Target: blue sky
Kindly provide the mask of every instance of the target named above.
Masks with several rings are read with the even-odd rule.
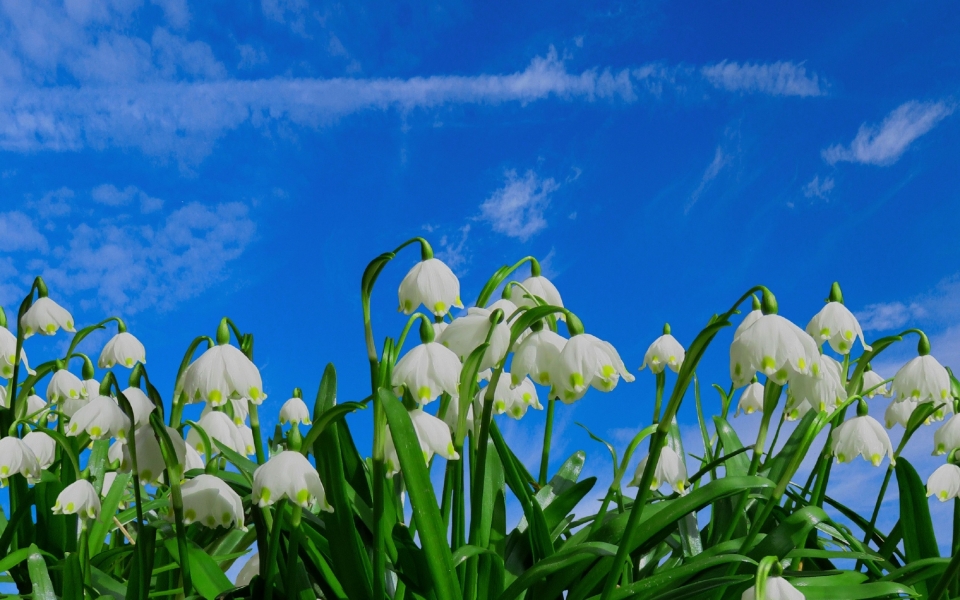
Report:
[[[256,355],[270,400],[263,410],[269,424],[295,385],[313,393],[328,360],[339,367],[341,401],[368,394],[358,289],[365,262],[411,236],[425,235],[460,276],[467,301],[499,265],[533,253],[591,332],[615,344],[632,369],[667,320],[683,344],[750,285],[764,283],[778,294],[782,314],[805,326],[837,279],[872,338],[907,324],[928,328],[942,363],[960,366],[959,202],[960,76],[960,13],[950,2],[839,4],[562,2],[540,3],[317,3],[295,0],[191,3],[186,0],[0,1],[0,304],[12,312],[35,274],[44,275],[54,296],[84,324],[118,313],[147,345],[149,373],[168,394],[182,353],[193,336],[212,333],[223,314],[256,335]],[[558,416],[565,452],[584,447],[604,470],[600,448],[572,425],[577,420],[614,439],[649,420],[653,379],[645,372],[610,395],[593,393]],[[375,296],[377,335],[396,335],[404,320],[395,314],[396,285],[418,255],[408,250],[384,274]],[[726,383],[728,333],[718,339],[700,371],[704,381]],[[518,443],[542,431],[542,413],[506,429]],[[366,446],[369,414],[350,418]],[[892,351],[887,376],[912,349]],[[54,343],[33,339],[38,356]],[[680,416],[692,425],[692,401]],[[715,394],[706,392],[708,410],[715,410]]]

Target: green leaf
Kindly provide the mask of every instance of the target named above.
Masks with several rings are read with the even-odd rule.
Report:
[[[911,596],[918,596],[917,592],[910,587],[892,582],[883,582],[865,583],[857,585],[820,585],[810,584],[818,578],[803,578],[790,581],[798,590],[802,592],[806,600],[866,600],[876,598],[888,598],[892,597],[899,598],[904,594]]]
[[[221,593],[232,588],[233,585],[219,567],[216,561],[206,553],[191,540],[188,546],[188,557],[193,586],[206,600],[213,600]],[[166,549],[178,564],[182,563],[176,539],[168,539],[163,542]]]
[[[366,402],[349,402],[326,409],[320,417],[315,420],[313,425],[307,435],[302,446],[304,454],[308,453],[312,447],[314,442],[324,430],[332,423],[343,418],[347,415],[358,410],[362,410],[366,408]]]
[[[36,545],[32,544],[30,547],[30,554],[27,560],[29,577],[32,584],[32,598],[35,600],[57,600],[47,567],[45,560]]]
[[[903,532],[903,547],[907,562],[912,562],[922,559],[940,557],[939,551],[931,518],[924,485],[916,471],[906,459],[899,457],[895,469],[898,483],[900,507],[900,522]],[[918,590],[924,594],[936,584],[936,578],[931,578],[924,584],[918,582]]]
[[[613,545],[600,542],[586,542],[563,550],[539,562],[520,576],[499,596],[499,600],[511,600],[519,596],[527,589],[541,579],[551,574],[568,568],[576,563],[594,559],[599,556],[612,556],[616,553],[617,547]]]
[[[713,418],[717,434],[722,444],[725,454],[729,455],[736,451],[742,449],[743,445],[736,433],[727,421],[715,415]],[[724,465],[727,476],[745,476],[749,470],[750,461],[744,452],[730,458]]]
[[[114,528],[113,520],[120,502],[131,477],[130,473],[118,473],[101,504],[101,509],[98,519],[90,526],[89,545],[90,556],[94,556],[101,551],[108,532]]]
[[[748,557],[736,554],[730,554],[722,556],[699,558],[681,566],[669,569],[662,572],[621,588],[614,593],[611,600],[622,600],[641,593],[656,593],[681,586],[692,577],[697,575],[708,569],[721,565],[733,563],[742,563],[757,564],[754,560]]]
[[[17,550],[7,555],[0,559],[0,574],[8,571],[13,567],[29,557],[34,550],[28,547]]]
[[[812,426],[817,416],[817,412],[809,411],[802,417],[794,430],[788,438],[781,450],[764,464],[761,473],[774,481],[780,481],[797,452],[802,450],[804,446],[804,439]]]
[[[80,553],[74,552],[67,556],[63,562],[62,591],[62,600],[84,600],[84,591],[82,585],[78,585],[83,579],[80,563]]]
[[[228,460],[235,466],[246,476],[252,480],[254,473],[259,465],[248,458],[240,454],[216,439],[210,439],[216,445],[220,454]]]

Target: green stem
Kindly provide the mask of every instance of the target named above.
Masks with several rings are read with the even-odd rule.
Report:
[[[541,460],[538,482],[541,487],[547,484],[549,461],[556,399],[551,396],[548,401],[546,420]]]
[[[264,596],[265,600],[272,600],[274,587],[273,583],[274,575],[277,565],[277,560],[279,555],[280,535],[282,529],[283,513],[285,505],[285,501],[281,501],[275,504],[276,510],[274,516],[268,548],[268,553],[266,561],[261,560],[261,571],[260,575],[264,578],[265,582]]]
[[[189,399],[186,398],[182,392],[183,377],[192,360],[194,354],[200,343],[206,340],[208,349],[214,345],[214,340],[207,336],[198,336],[190,344],[181,362],[176,376],[169,425],[174,428],[179,429],[182,416],[183,407]]]
[[[660,416],[663,394],[665,386],[665,371],[656,374],[656,384],[655,403],[652,421],[653,424],[658,424],[660,421]]]
[[[255,447],[255,451],[258,464],[262,465],[266,462],[266,458],[262,440],[260,423],[258,411],[258,406],[252,402],[249,402],[249,416],[251,425],[251,429]]]
[[[293,503],[291,513],[291,528],[287,559],[287,578],[284,586],[288,596],[289,597],[294,595],[289,592],[294,591],[300,592],[293,587],[298,580],[297,573],[297,564],[299,548],[300,526],[303,508],[298,504]]]

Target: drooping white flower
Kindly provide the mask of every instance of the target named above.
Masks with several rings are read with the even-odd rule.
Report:
[[[840,302],[833,301],[827,303],[811,320],[805,330],[820,345],[827,341],[832,349],[841,354],[849,354],[852,349],[855,339],[859,337],[864,350],[868,351],[872,348],[865,342],[860,324],[854,315]]]
[[[456,460],[460,458],[454,447],[450,429],[445,422],[419,408],[408,412],[418,438],[425,462],[429,462],[430,458],[435,454],[442,456],[448,460]],[[400,471],[400,463],[390,431],[388,429],[385,441],[385,465],[387,477],[391,477]]]
[[[648,348],[645,354],[643,363],[640,368],[642,370],[648,366],[654,374],[659,374],[668,366],[673,372],[678,372],[685,356],[685,351],[682,345],[668,332],[655,340]]]
[[[229,406],[233,413],[233,420],[235,424],[239,426],[244,424],[249,414],[249,401],[245,398],[241,398],[237,399],[231,399],[223,406]],[[214,411],[214,407],[208,404],[205,404],[200,417]]]
[[[185,473],[193,469],[204,469],[205,465],[200,455],[193,447],[188,444],[185,445],[184,470]]]
[[[242,453],[247,456],[251,455],[255,453],[255,444],[252,429],[244,424],[242,424],[238,427],[244,444],[245,451]]]
[[[7,378],[12,377],[13,372],[16,361],[15,357],[16,351],[17,338],[14,334],[4,327],[0,327],[0,377]],[[21,349],[20,355],[25,367],[30,375],[36,373],[29,367],[25,350]]]
[[[78,399],[87,395],[87,390],[82,381],[75,375],[66,369],[59,369],[52,376],[47,386],[45,396],[50,403],[58,403],[63,402],[69,399]]]
[[[160,482],[166,466],[160,443],[152,428],[144,428],[136,432],[136,454],[138,475],[142,482],[149,483]],[[178,432],[170,427],[165,428],[173,446],[176,458],[178,464],[183,465],[186,457],[185,443]],[[132,471],[133,465],[129,444],[122,445],[123,456],[120,465],[120,470],[126,472]]]
[[[262,507],[268,506],[282,499],[287,498],[303,507],[308,507],[314,502],[318,503],[321,509],[332,512],[332,507],[327,503],[322,483],[316,470],[301,453],[293,451],[281,451],[255,470],[252,492],[253,499]]]
[[[184,523],[188,524],[196,522],[210,528],[223,527],[231,527],[235,524],[242,527],[244,522],[244,512],[241,498],[227,483],[214,475],[202,474],[182,484],[181,489],[182,494]]]
[[[513,284],[510,288],[510,300],[518,307],[522,306],[533,307],[537,305],[535,301],[529,297],[527,292],[543,300],[547,305],[559,307],[564,306],[559,292],[552,282],[542,275],[528,277],[518,286]],[[565,320],[565,315],[561,312],[556,315],[559,321]]]
[[[736,387],[742,387],[750,381],[756,372],[760,372],[781,385],[785,385],[793,374],[808,374],[817,375],[819,370],[820,354],[817,344],[808,334],[788,320],[778,314],[767,314],[759,317],[735,338],[730,348],[730,375]]]
[[[663,446],[651,485],[651,490],[659,489],[661,485],[667,484],[678,493],[685,494],[688,484],[686,468],[682,457],[669,446]],[[639,487],[649,456],[643,458],[638,465],[633,478],[628,487]]]
[[[892,429],[897,424],[906,427],[913,412],[919,404],[918,402],[909,398],[901,400],[892,400],[885,411],[885,424],[888,429]]]
[[[960,415],[953,415],[947,422],[940,426],[934,434],[934,455],[942,455],[960,447]]]
[[[880,423],[868,415],[864,414],[846,421],[836,428],[831,437],[831,451],[840,463],[847,462],[859,455],[875,466],[879,466],[885,454],[890,457],[891,463],[895,463],[894,452],[888,435]]]
[[[737,410],[734,416],[737,417],[742,412],[748,415],[763,410],[764,385],[754,381],[745,388],[740,397]]]
[[[490,316],[493,311],[483,308],[471,307],[465,316],[458,317],[443,330],[437,341],[451,350],[464,361],[473,350],[483,344],[491,327],[495,328],[490,339],[490,343],[481,361],[480,370],[490,368],[497,364],[507,353],[510,342],[510,329],[505,320],[509,316],[508,307],[502,308],[504,315],[504,320],[495,325],[490,324]]]
[[[934,496],[941,502],[960,496],[960,467],[951,463],[947,463],[936,469],[929,477],[927,483],[927,497]]]
[[[909,398],[918,402],[933,402],[950,404],[950,380],[948,372],[933,356],[927,354],[913,358],[898,370],[891,385],[892,392],[896,393],[898,400]]]
[[[609,343],[587,333],[572,336],[567,342],[556,362],[557,379],[552,392],[563,402],[570,403],[583,397],[589,386],[607,392],[615,388],[621,376],[627,383],[635,380],[634,376],[628,372],[615,348]]]
[[[225,412],[213,411],[202,416],[198,423],[210,440],[213,454],[219,454],[219,449],[214,441],[218,441],[230,449],[244,455],[246,447],[239,428]],[[206,450],[203,442],[203,438],[195,428],[188,430],[186,442],[200,454],[205,454]]]
[[[38,460],[30,447],[20,439],[12,436],[8,436],[0,439],[0,487],[5,487],[8,478],[18,473],[22,475],[32,482],[40,480],[41,470]]]
[[[819,376],[799,374],[792,375],[787,393],[786,420],[795,420],[804,416],[809,410],[822,411],[832,411],[848,397],[846,392],[842,366],[839,362],[828,356],[821,356]]]
[[[32,431],[24,436],[22,440],[32,451],[38,462],[41,470],[45,470],[55,461],[56,443],[53,437],[41,431]]]
[[[37,422],[43,415],[43,411],[48,410],[48,405],[40,395],[32,394],[27,397],[27,403],[26,414],[32,421]],[[48,413],[47,416],[48,421],[54,421],[57,419],[57,415],[52,413]]]
[[[126,367],[131,368],[137,363],[145,364],[145,349],[142,343],[134,336],[128,332],[124,331],[118,333],[108,341],[102,350],[98,360],[99,368],[111,368],[118,364]]]
[[[108,462],[112,464],[123,460],[123,448],[127,441],[118,439],[111,443],[108,449],[108,455],[107,453]]]
[[[73,317],[69,312],[48,297],[42,297],[37,299],[25,313],[19,322],[24,329],[24,339],[28,338],[37,333],[44,335],[53,335],[61,328],[69,332],[75,332]]]
[[[238,573],[234,584],[238,587],[249,585],[254,576],[259,575],[260,565],[259,551],[251,556]]]
[[[862,376],[862,387],[865,392],[864,396],[872,399],[878,394],[889,398],[893,393],[888,385],[882,385],[886,379],[873,370],[866,370]]]
[[[414,265],[403,279],[399,288],[399,310],[407,315],[412,314],[421,303],[436,316],[443,316],[453,307],[463,308],[460,298],[460,284],[456,276],[446,264],[435,258],[429,258]]]
[[[134,417],[135,427],[139,428],[149,424],[150,413],[157,408],[150,399],[140,388],[132,387],[128,387],[121,392],[130,404]]]
[[[212,406],[221,406],[230,398],[246,398],[258,406],[266,397],[263,388],[260,374],[256,366],[237,348],[228,344],[221,344],[209,348],[193,363],[188,368],[184,376],[183,390],[186,394],[189,402],[209,401]]]
[[[67,424],[66,436],[75,436],[85,431],[93,440],[106,439],[114,437],[122,440],[126,439],[130,426],[130,421],[119,407],[114,399],[106,396],[97,396],[83,407],[76,411]]]
[[[307,406],[301,398],[294,397],[287,400],[280,409],[279,418],[281,424],[303,424],[307,425],[311,424],[310,412]]]
[[[416,400],[422,405],[432,402],[444,392],[454,396],[458,394],[458,388],[462,365],[456,353],[438,342],[426,342],[415,347],[399,360],[393,370],[392,381],[394,387],[407,389]]]
[[[455,435],[459,422],[459,398],[452,397],[442,420],[448,425],[453,435]],[[480,411],[474,412],[473,401],[468,405],[466,421],[466,428],[471,434],[478,430],[475,415]]]
[[[510,384],[511,378],[509,373],[503,372],[493,393],[493,412],[498,415],[506,413],[513,419],[518,420],[524,416],[528,408],[533,408],[539,410],[543,408],[539,403],[535,386],[529,378],[525,378],[516,388],[512,388]],[[488,387],[484,387],[477,392],[476,401],[482,405],[488,392]]]
[[[734,332],[734,340],[738,339],[742,334],[745,331],[763,316],[763,312],[758,308],[755,308],[745,316]]]
[[[532,332],[517,345],[512,359],[510,381],[513,387],[519,386],[529,376],[536,382],[542,385],[552,385],[554,377],[552,370],[556,368],[556,362],[567,342],[565,338],[547,328]]]
[[[761,599],[756,598],[755,586],[750,587],[742,593],[741,600],[805,600],[805,596],[785,579],[781,577],[771,576],[766,579],[765,588],[765,598]]]
[[[53,514],[62,515],[77,514],[81,519],[82,526],[86,527],[86,521],[97,519],[100,513],[101,505],[100,499],[93,485],[85,479],[80,479],[64,488],[58,496],[52,509]]]

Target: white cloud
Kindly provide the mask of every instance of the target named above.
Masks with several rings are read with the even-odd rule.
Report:
[[[806,68],[801,64],[781,61],[765,64],[754,64],[723,61],[717,64],[701,67],[701,74],[715,87],[731,92],[760,93],[776,96],[795,96],[804,97],[825,95],[825,92],[816,73],[807,74]]]
[[[0,213],[0,252],[6,253],[20,251],[35,251],[46,253],[49,247],[46,237],[38,230],[29,216],[19,211]]]
[[[264,51],[249,44],[242,44],[237,47],[241,59],[238,63],[238,69],[248,69],[268,63],[268,57]]]
[[[524,241],[548,226],[543,213],[550,201],[550,195],[561,186],[552,178],[542,179],[529,169],[521,179],[514,169],[506,172],[506,180],[504,186],[498,189],[480,205],[481,214],[478,218],[489,223],[494,231]]]
[[[900,328],[917,318],[923,317],[926,313],[925,309],[919,304],[915,302],[908,304],[901,302],[892,302],[888,303],[879,303],[867,305],[862,311],[858,311],[856,315],[864,331],[885,331]]]
[[[932,102],[908,101],[891,112],[880,125],[862,124],[850,146],[835,145],[821,151],[823,159],[830,164],[841,162],[848,162],[884,166],[895,163],[906,150],[912,142],[932,129],[942,120],[953,112],[955,106],[944,101]]]
[[[724,151],[722,147],[718,145],[713,159],[706,169],[697,188],[694,191],[684,209],[685,214],[689,213],[711,181],[713,181],[724,168],[732,162],[732,157]]]
[[[152,4],[159,6],[162,10],[165,18],[170,25],[177,29],[184,29],[188,27],[191,17],[190,11],[186,0],[150,0]]]
[[[834,179],[831,177],[825,177],[821,183],[819,175],[815,175],[815,177],[803,187],[803,192],[805,197],[810,198],[816,197],[825,200],[827,199],[829,194],[833,189],[835,185]]]
[[[47,219],[65,216],[72,212],[71,202],[75,195],[73,191],[65,186],[58,189],[48,192],[36,200],[28,200],[25,205],[28,208],[33,210],[39,217]]]
[[[92,189],[91,196],[98,203],[113,207],[123,206],[135,199],[139,200],[142,213],[150,213],[162,208],[163,204],[162,199],[152,197],[135,186],[130,185],[121,190],[112,184],[102,184]]]
[[[869,304],[862,310],[855,313],[864,330],[885,331],[897,329],[907,326],[954,326],[960,319],[960,273],[941,280],[933,289],[908,300]]]

